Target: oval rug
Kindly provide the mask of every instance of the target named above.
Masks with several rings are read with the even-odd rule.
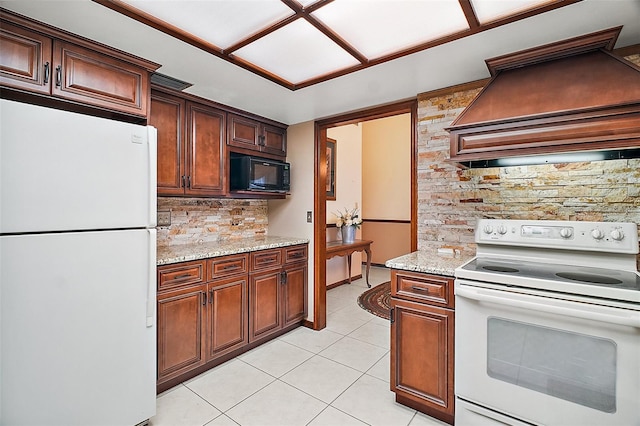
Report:
[[[366,291],[359,296],[357,301],[359,306],[365,310],[375,315],[386,319],[390,319],[390,289],[391,285],[389,281],[378,285]]]

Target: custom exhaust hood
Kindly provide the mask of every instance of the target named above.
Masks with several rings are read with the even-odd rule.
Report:
[[[487,65],[493,77],[472,102],[447,129],[451,139],[451,161],[470,167],[483,167],[640,157],[640,67],[610,53],[622,27],[618,27],[487,60]]]

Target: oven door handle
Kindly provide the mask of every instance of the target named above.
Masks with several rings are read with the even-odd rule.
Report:
[[[539,311],[559,315],[569,316],[584,319],[626,326],[640,328],[640,312],[636,311],[624,310],[605,307],[597,307],[601,312],[566,307],[555,304],[522,300],[520,299],[532,296],[520,295],[516,298],[501,295],[497,296],[487,294],[490,290],[481,290],[471,289],[467,287],[458,286],[455,290],[455,295],[468,299],[520,308],[535,311]]]

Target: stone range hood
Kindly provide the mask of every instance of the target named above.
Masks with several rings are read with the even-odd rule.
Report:
[[[619,158],[640,158],[640,67],[611,53],[622,26],[487,60],[492,79],[447,129],[451,139],[450,161],[469,167],[485,167],[522,164],[537,164]]]

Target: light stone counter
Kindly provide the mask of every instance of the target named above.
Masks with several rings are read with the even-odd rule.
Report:
[[[440,253],[431,249],[430,251],[416,251],[409,254],[385,261],[385,266],[390,268],[411,271],[434,274],[453,277],[456,268],[462,265],[473,258],[473,255],[464,255],[451,253]]]
[[[157,246],[157,266],[162,265],[229,255],[288,246],[309,243],[308,239],[295,238],[291,237],[265,236],[258,237],[202,243],[165,246]]]

